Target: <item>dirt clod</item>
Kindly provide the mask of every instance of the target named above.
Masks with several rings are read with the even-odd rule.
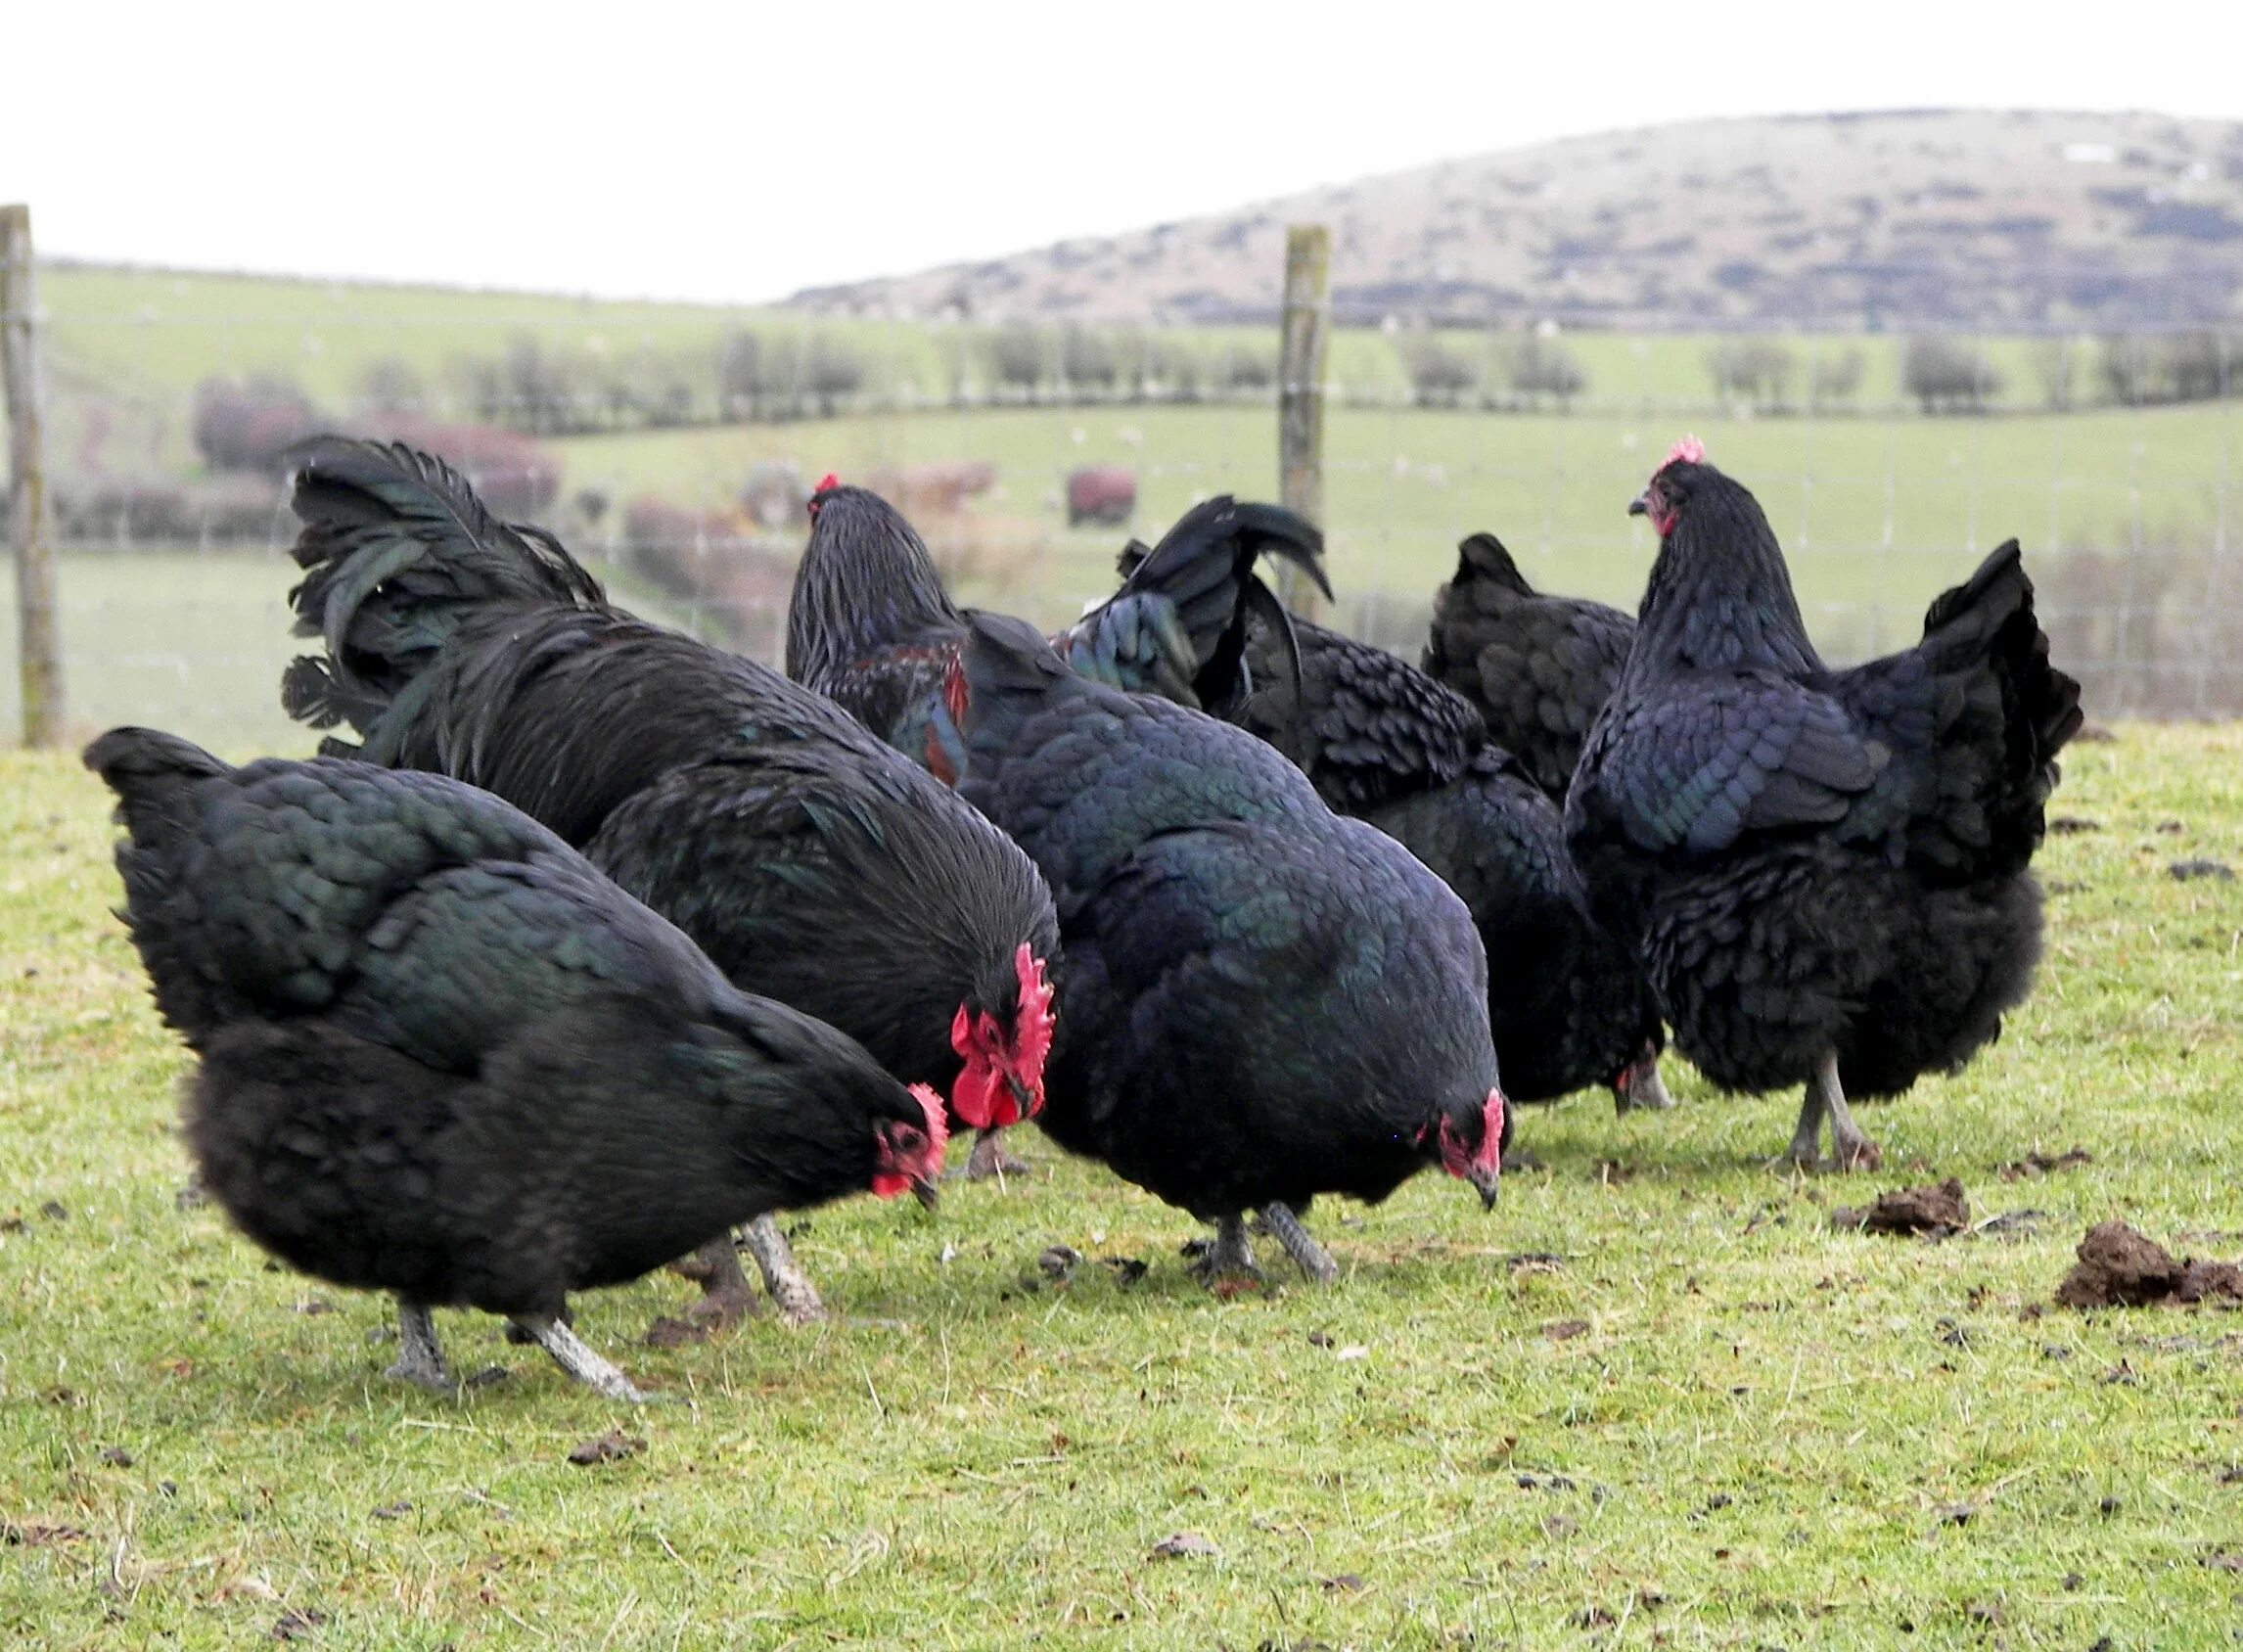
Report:
[[[2168,866],[2169,874],[2177,881],[2183,882],[2209,878],[2220,881],[2233,881],[2236,875],[2232,868],[2221,862],[2207,858],[2190,858],[2173,862]]]
[[[643,1339],[646,1346],[658,1349],[671,1350],[707,1342],[714,1327],[709,1319],[690,1319],[669,1315],[660,1315],[650,1323]]]
[[[1969,1209],[1962,1184],[1952,1176],[1938,1186],[1924,1186],[1883,1193],[1870,1207],[1833,1211],[1831,1226],[1905,1236],[1919,1235],[1945,1237],[1969,1228]]]
[[[1568,1341],[1587,1333],[1592,1328],[1587,1320],[1568,1319],[1546,1323],[1542,1327],[1543,1336],[1554,1342]]]
[[[1941,1506],[1935,1510],[1935,1524],[1941,1526],[1965,1527],[1981,1513],[1977,1505],[1965,1501]]]
[[[132,1467],[134,1459],[129,1450],[119,1446],[108,1446],[99,1451],[99,1460],[106,1465],[120,1468]]]
[[[1055,1244],[1043,1250],[1037,1258],[1037,1266],[1046,1277],[1056,1283],[1068,1283],[1084,1259],[1079,1252],[1065,1244]]]
[[[2062,1306],[2081,1309],[2119,1306],[2182,1307],[2217,1297],[2243,1299],[2243,1269],[2231,1263],[2191,1259],[2177,1261],[2164,1248],[2122,1221],[2110,1220],[2092,1226],[2077,1247],[2078,1262],[2057,1290],[2055,1301]]]
[[[578,1466],[596,1465],[625,1459],[643,1452],[646,1447],[645,1438],[622,1433],[619,1429],[612,1429],[602,1435],[580,1443],[568,1453],[568,1461]]]
[[[1149,1552],[1151,1558],[1164,1559],[1205,1558],[1219,1555],[1219,1550],[1213,1542],[1201,1534],[1190,1532],[1179,1532],[1167,1536],[1154,1544]]]
[[[317,1610],[305,1608],[285,1611],[275,1623],[271,1631],[272,1638],[284,1641],[296,1641],[308,1635],[327,1623],[327,1615]]]
[[[2093,1163],[2092,1155],[2083,1147],[2076,1146],[2063,1153],[2049,1156],[2036,1150],[2017,1161],[2000,1166],[1999,1173],[2004,1181],[2013,1181],[2029,1176],[2040,1176]]]

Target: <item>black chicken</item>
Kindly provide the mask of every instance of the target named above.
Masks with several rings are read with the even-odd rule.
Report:
[[[1522,574],[1510,554],[1492,533],[1477,533],[1460,542],[1457,573],[1437,594],[1423,668],[1478,710],[1492,739],[1519,758],[1528,775],[1561,805],[1588,730],[1614,690],[1636,624],[1620,610],[1593,601],[1537,593]]]
[[[290,1264],[338,1284],[396,1295],[402,1351],[390,1373],[439,1390],[451,1387],[430,1308],[465,1305],[506,1316],[571,1374],[614,1399],[641,1399],[625,1375],[574,1336],[567,1321],[567,1292],[629,1280],[744,1220],[859,1191],[931,1193],[946,1131],[938,1096],[895,1081],[860,1045],[819,1021],[733,987],[686,936],[628,896],[555,835],[497,799],[448,779],[329,758],[230,767],[175,736],[122,727],[95,741],[85,758],[118,796],[126,917],[163,1015],[201,1058],[185,1127],[206,1183],[245,1232]]]
[[[953,784],[963,756],[958,726],[968,686],[958,665],[971,615],[952,604],[927,546],[905,518],[877,494],[827,478],[810,499],[812,527],[790,600],[786,660],[787,675],[832,698],[892,745]],[[1252,571],[1259,556],[1291,561],[1325,589],[1320,535],[1305,520],[1280,508],[1219,496],[1187,511],[1125,587],[1053,642],[1078,672],[1137,692],[1155,693],[1188,706],[1219,711],[1244,685],[1239,664],[1246,616],[1258,613],[1287,635],[1283,608]]]
[[[1257,613],[1248,620],[1245,651],[1251,686],[1229,717],[1296,759],[1329,807],[1373,824],[1401,842],[1464,899],[1487,948],[1490,1022],[1506,1095],[1519,1103],[1551,1100],[1596,1082],[1610,1085],[1620,1111],[1671,1106],[1657,1068],[1664,1035],[1657,1004],[1635,959],[1591,914],[1585,889],[1567,849],[1560,813],[1505,751],[1490,742],[1479,715],[1462,698],[1390,653],[1298,619],[1282,633]],[[1133,576],[1140,546],[1123,552],[1122,571]]]
[[[1926,1071],[1954,1071],[1999,1032],[2001,1015],[2027,993],[2038,951],[2040,894],[2027,867],[2043,834],[2043,804],[2059,775],[2055,756],[2081,724],[2078,683],[2052,667],[2015,541],[1995,549],[1969,580],[1932,603],[1918,647],[1843,671],[1826,668],[1807,635],[1780,549],[1755,498],[1684,441],[1630,509],[1650,515],[1662,540],[1617,692],[1593,725],[1567,802],[1567,831],[1601,913],[1640,944],[1682,1050],[1717,1083],[1743,1092],[1806,1084],[1791,1159],[1811,1164],[1825,1116],[1839,1166],[1874,1165],[1879,1152],[1852,1120],[1846,1097],[1899,1094]]]
[[[1059,985],[1068,1010],[1040,1123],[1057,1141],[1219,1227],[1207,1268],[1214,1279],[1253,1271],[1242,1216],[1256,1208],[1309,1277],[1329,1282],[1338,1270],[1297,1219],[1314,1194],[1339,1191],[1376,1202],[1425,1164],[1438,1162],[1494,1200],[1507,1119],[1487,1021],[1486,960],[1463,903],[1390,837],[1327,810],[1300,771],[1261,741],[1194,711],[1080,677],[1025,622],[977,615],[962,663],[967,681],[963,791],[1034,855],[1057,896],[1064,941]]]
[[[742,989],[779,999],[855,1036],[899,1079],[937,1084],[962,1123],[984,1130],[1015,1122],[1039,1106],[1053,1017],[1047,973],[1057,937],[1050,897],[1030,859],[988,822],[825,700],[746,660],[621,614],[548,533],[492,520],[464,481],[439,461],[406,448],[326,439],[301,453],[294,504],[305,525],[294,553],[307,574],[293,595],[299,634],[323,637],[325,657],[298,660],[283,685],[289,712],[321,728],[346,717],[364,736],[360,748],[329,740],[325,752],[448,774],[497,794],[542,822],[694,939]],[[749,1243],[789,1318],[815,1317],[818,1299],[768,1220],[750,1229]],[[728,1317],[747,1305],[746,1284],[728,1245],[704,1254],[710,1294],[701,1310]]]

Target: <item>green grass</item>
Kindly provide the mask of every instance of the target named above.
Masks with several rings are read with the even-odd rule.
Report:
[[[2243,731],[2135,728],[2075,753],[2055,807],[2098,825],[2048,843],[2049,957],[2037,994],[1968,1073],[1863,1115],[1890,1157],[1873,1178],[1794,1180],[1762,1167],[1790,1130],[1792,1097],[1723,1101],[1679,1072],[1680,1112],[1621,1120],[1588,1098],[1524,1121],[1543,1170],[1512,1177],[1493,1216],[1436,1174],[1374,1211],[1320,1207],[1313,1220],[1349,1272],[1343,1286],[1213,1301],[1181,1273],[1188,1219],[1036,1142],[1038,1175],[952,1194],[935,1217],[863,1200],[815,1215],[801,1248],[843,1318],[806,1334],[755,1322],[729,1340],[669,1353],[630,1345],[685,1289],[665,1279],[580,1299],[584,1332],[680,1403],[619,1417],[471,1315],[442,1316],[457,1357],[509,1365],[514,1379],[449,1403],[385,1383],[381,1305],[273,1270],[210,1210],[178,1211],[172,1090],[186,1060],[155,1020],[112,905],[105,794],[65,759],[0,756],[0,1515],[23,1541],[0,1550],[0,1638],[24,1646],[237,1646],[268,1636],[285,1612],[325,1615],[309,1645],[1115,1646],[1157,1648],[1550,1646],[2169,1648],[2227,1644],[2238,1583],[2214,1557],[2243,1552],[2243,1489],[2221,1475],[2242,1454],[2243,1321],[2219,1311],[2077,1314],[2045,1307],[2084,1225],[2116,1215],[2195,1255],[2243,1254],[2235,1072],[2243,925],[2238,884],[2171,880],[2167,862],[2195,854],[2243,863]],[[1953,1173],[1979,1213],[2045,1212],[2022,1232],[1931,1245],[1831,1231],[1829,1206]],[[1054,1242],[1152,1262],[1134,1289],[1091,1266],[1067,1290],[1020,1288]],[[619,1421],[647,1449],[626,1462],[573,1468],[568,1448]],[[2044,1180],[2002,1181],[1998,1166],[2082,1143],[2094,1162]],[[1220,1552],[1196,1560],[1148,1558],[1172,1532],[1201,1533]],[[1562,1257],[1555,1272],[1507,1264],[1524,1252]]]

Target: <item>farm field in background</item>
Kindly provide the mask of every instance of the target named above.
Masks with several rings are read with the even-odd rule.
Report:
[[[1493,1215],[1436,1174],[1376,1209],[1319,1205],[1313,1221],[1349,1274],[1340,1288],[1212,1298],[1183,1272],[1190,1220],[1026,1133],[1033,1175],[951,1191],[935,1216],[862,1199],[810,1216],[797,1245],[842,1317],[805,1334],[756,1320],[729,1338],[667,1353],[634,1345],[645,1324],[691,1293],[672,1278],[576,1299],[585,1335],[678,1402],[626,1413],[601,1403],[482,1320],[442,1316],[458,1355],[513,1375],[448,1402],[385,1383],[382,1306],[268,1267],[211,1208],[180,1209],[174,1084],[185,1068],[115,920],[107,794],[67,756],[0,755],[0,1507],[8,1536],[0,1638],[26,1645],[223,1647],[290,1632],[315,1645],[638,1644],[1428,1648],[1568,1645],[2164,1648],[2226,1645],[2243,1553],[2243,1317],[2214,1309],[2072,1312],[2049,1304],[2085,1225],[2122,1216],[2181,1254],[2243,1257],[2235,1002],[2243,987],[2243,883],[2170,876],[2180,859],[2243,864],[2243,730],[2130,726],[2071,751],[2053,810],[2083,824],[2051,837],[2036,867],[2051,889],[2047,960],[2037,992],[1970,1071],[1861,1114],[1889,1156],[1875,1176],[1796,1178],[1769,1169],[1796,1099],[1724,1100],[1673,1063],[1679,1112],[1621,1119],[1590,1095],[1521,1120],[1539,1169],[1511,1175]],[[1939,1244],[1832,1230],[1832,1208],[1953,1174],[1991,1229]],[[618,1461],[575,1467],[570,1449],[615,1427],[644,1446]],[[2088,1163],[2007,1180],[2003,1167],[2079,1145]],[[1086,1258],[1061,1286],[1037,1262],[1061,1243]],[[1180,1533],[1208,1551],[1155,1558]],[[1133,1285],[1106,1258],[1148,1263]]]

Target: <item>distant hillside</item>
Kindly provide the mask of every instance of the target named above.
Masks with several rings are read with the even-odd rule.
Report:
[[[1393,314],[1468,322],[1531,316],[1592,324],[1719,325],[1784,321],[1838,325],[2137,326],[2243,317],[2243,124],[2140,115],[1924,112],[1704,121],[1579,138],[1427,166],[1107,239],[1076,240],[1008,257],[801,293],[794,305],[830,314],[1203,322],[1266,320],[1276,306],[1285,224],[1317,220],[1334,231],[1333,298],[1340,319],[1362,324]]]

